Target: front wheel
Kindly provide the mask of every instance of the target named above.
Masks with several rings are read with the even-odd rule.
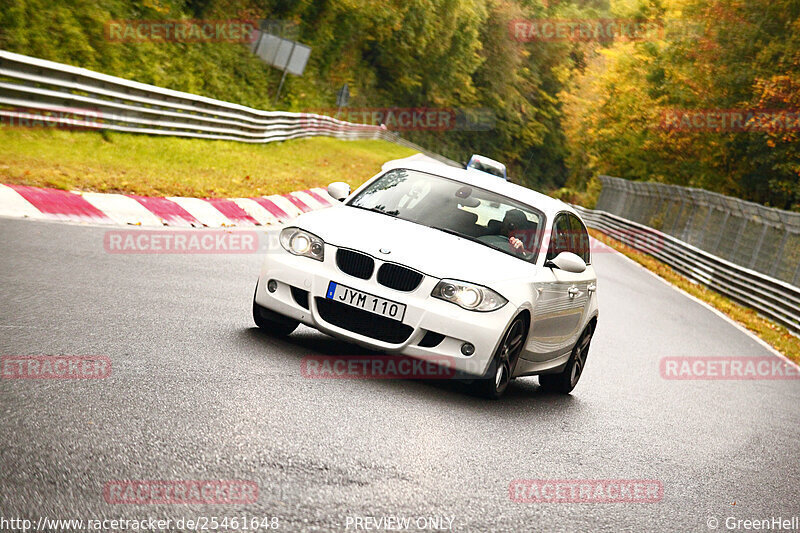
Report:
[[[577,384],[584,370],[592,336],[592,328],[587,328],[579,339],[563,371],[557,374],[543,374],[539,375],[539,382],[542,387],[547,390],[564,394],[569,394]]]
[[[504,395],[511,381],[517,359],[523,348],[527,329],[527,321],[522,317],[518,317],[511,324],[501,342],[485,377],[475,382],[476,389],[479,394],[494,399],[498,399]]]
[[[299,325],[299,321],[281,315],[263,307],[256,303],[254,293],[253,304],[253,315],[254,321],[259,328],[264,330],[273,335],[278,336],[287,336],[293,332]],[[255,288],[257,292],[258,284]]]

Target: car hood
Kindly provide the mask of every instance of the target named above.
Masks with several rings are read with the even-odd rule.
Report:
[[[399,263],[438,278],[451,278],[490,286],[494,282],[501,282],[517,279],[532,279],[536,267],[532,264],[481,244],[422,225],[378,213],[347,206],[338,206],[331,208],[307,213],[297,218],[293,224],[318,236],[331,245],[358,250],[384,261]],[[380,249],[389,250],[389,254],[383,253]]]

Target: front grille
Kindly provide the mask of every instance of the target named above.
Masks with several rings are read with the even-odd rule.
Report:
[[[314,299],[318,310],[322,319],[331,324],[358,334],[392,344],[399,344],[407,340],[413,332],[412,327],[397,321],[347,305],[324,298],[318,297]]]
[[[418,272],[397,264],[389,263],[385,263],[380,267],[377,277],[377,281],[383,285],[393,289],[410,292],[416,289],[422,281],[423,275]]]
[[[372,275],[374,268],[374,261],[372,257],[354,251],[343,249],[338,249],[336,256],[336,262],[339,269],[348,274],[363,279],[369,279]]]

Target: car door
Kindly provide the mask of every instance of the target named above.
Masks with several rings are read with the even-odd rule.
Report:
[[[586,310],[589,294],[589,287],[593,274],[588,270],[579,274],[567,272],[556,268],[544,267],[536,283],[537,299],[534,308],[534,322],[532,332],[532,339],[538,360],[544,361],[558,356],[570,350],[577,340]],[[582,227],[579,220],[569,213],[563,212],[554,217],[546,261],[553,259],[561,252],[567,251],[588,259],[589,248],[587,235],[584,242],[584,236],[572,229],[575,222]]]

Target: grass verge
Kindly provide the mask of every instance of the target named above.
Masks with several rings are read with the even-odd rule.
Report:
[[[665,264],[649,255],[638,251],[596,230],[590,229],[590,233],[593,237],[623,254],[689,294],[709,304],[755,334],[774,348],[795,362],[800,363],[800,339],[789,332],[786,328],[759,315],[753,310],[741,305],[718,293],[701,285],[692,282]]]
[[[39,128],[0,127],[0,183],[20,184],[71,190],[140,194],[149,196],[244,197],[283,193],[325,185],[335,181],[345,181],[354,188],[379,171],[383,162],[415,154],[413,150],[380,140],[349,141],[320,137],[257,145],[228,141],[215,141],[106,132],[81,132]]]

